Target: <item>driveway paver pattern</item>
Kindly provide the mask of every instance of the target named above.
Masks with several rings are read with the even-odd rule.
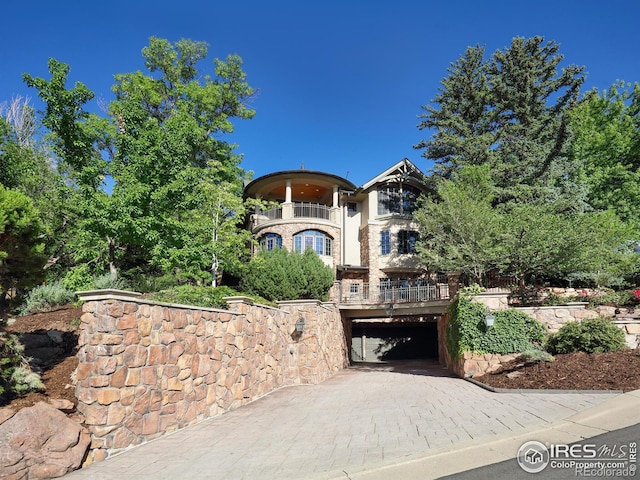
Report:
[[[352,473],[410,460],[414,458],[540,429],[608,399],[610,395],[601,393],[494,393],[451,375],[434,361],[417,361],[377,365],[363,365],[343,370],[321,384],[283,388],[239,409],[189,427],[65,476],[69,479],[98,478],[102,480],[156,479],[313,479],[346,478]]]

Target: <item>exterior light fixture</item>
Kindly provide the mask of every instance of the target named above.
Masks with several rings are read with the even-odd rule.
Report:
[[[300,317],[300,319],[296,322],[295,327],[295,331],[298,333],[302,333],[304,329],[305,323],[306,322],[304,317]]]
[[[486,327],[491,327],[493,326],[495,321],[495,317],[491,312],[489,308],[487,307],[484,319],[484,324],[485,322]]]
[[[388,317],[392,317],[393,315],[394,309],[394,305],[391,303],[385,307],[386,312]]]

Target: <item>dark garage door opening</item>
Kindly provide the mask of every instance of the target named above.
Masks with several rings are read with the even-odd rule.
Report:
[[[375,362],[380,361],[414,359],[438,359],[438,343],[437,326],[436,322],[410,323],[389,323],[385,324],[377,323],[354,323],[352,325],[352,361],[358,361]]]

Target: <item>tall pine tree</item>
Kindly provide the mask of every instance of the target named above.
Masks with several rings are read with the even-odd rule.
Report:
[[[424,106],[419,129],[434,129],[431,139],[420,142],[414,148],[423,149],[423,156],[435,161],[434,175],[449,178],[456,170],[465,165],[490,164],[492,171],[492,178],[498,190],[496,202],[554,202],[564,208],[573,208],[582,206],[582,191],[571,183],[573,169],[568,156],[571,137],[568,113],[578,100],[579,89],[584,80],[582,67],[570,66],[558,71],[563,56],[559,53],[559,45],[552,41],[546,42],[541,36],[527,39],[517,37],[505,51],[498,50],[485,61],[483,47],[472,47],[449,69],[449,76],[443,80],[441,90],[431,105]]]

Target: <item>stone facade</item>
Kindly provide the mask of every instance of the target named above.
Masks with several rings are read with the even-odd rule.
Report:
[[[510,354],[506,355],[492,354],[476,354],[469,352],[465,352],[463,357],[454,362],[450,368],[454,373],[463,378],[476,377],[492,372],[500,368],[502,364],[507,363],[517,358],[520,354]]]
[[[598,317],[598,312],[593,310],[586,309],[586,303],[575,303],[566,305],[558,306],[528,307],[518,307],[517,309],[535,318],[546,326],[549,333],[555,333],[566,323],[574,321],[580,321]]]
[[[127,292],[103,291],[82,293],[84,301],[75,384],[78,408],[92,436],[88,463],[102,459],[175,430],[246,404],[278,388],[289,385],[320,382],[348,365],[348,352],[344,325],[335,306],[315,301],[283,302],[278,309],[254,304],[243,296],[229,299],[230,311],[149,302]],[[298,334],[295,324],[304,317],[304,330]]]
[[[284,220],[276,222],[271,222],[263,229],[259,230],[255,237],[259,238],[268,233],[275,233],[281,235],[283,243],[283,247],[290,251],[294,251],[293,239],[294,235],[306,230],[316,230],[321,231],[328,235],[332,238],[332,248],[331,263],[327,263],[333,268],[342,263],[341,254],[341,230],[334,222],[316,219],[312,222],[304,222],[297,220]],[[326,262],[329,258],[330,257],[320,256]]]

